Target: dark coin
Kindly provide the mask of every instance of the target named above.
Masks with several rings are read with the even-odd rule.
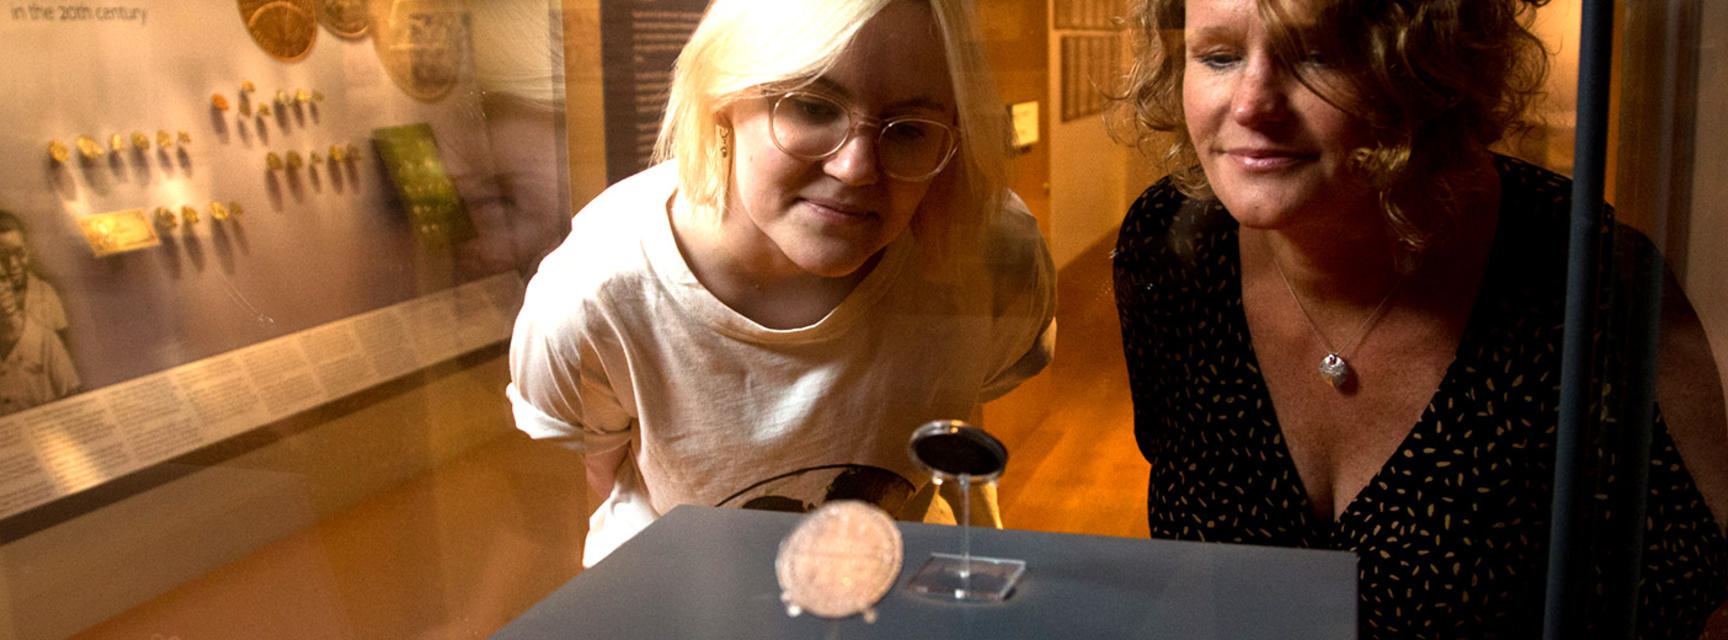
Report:
[[[318,21],[334,34],[340,37],[353,39],[364,36],[370,28],[371,23],[366,0],[318,0],[317,9]]]

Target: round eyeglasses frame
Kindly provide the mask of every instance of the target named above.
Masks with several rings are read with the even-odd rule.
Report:
[[[884,119],[864,117],[834,99],[824,95],[809,92],[793,91],[774,97],[769,113],[770,121],[769,131],[776,148],[788,155],[807,161],[820,161],[834,156],[850,141],[860,126],[876,128],[877,161],[883,172],[895,179],[910,182],[919,182],[929,180],[946,168],[958,149],[959,131],[953,125],[923,117],[906,116]],[[816,154],[798,152],[791,149],[782,141],[779,122],[782,105],[788,100],[793,98],[825,102],[833,105],[847,116],[846,134],[828,150]],[[903,123],[916,123],[938,127],[946,136],[946,148],[933,169],[921,174],[902,174],[890,169],[882,160],[883,138],[891,127]]]

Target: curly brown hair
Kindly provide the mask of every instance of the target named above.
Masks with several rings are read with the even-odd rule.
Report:
[[[1548,64],[1546,48],[1529,28],[1535,12],[1546,0],[1256,0],[1278,64],[1321,97],[1347,110],[1370,131],[1371,146],[1354,150],[1351,161],[1378,193],[1390,235],[1412,256],[1419,256],[1446,233],[1458,196],[1458,180],[1483,150],[1520,125],[1525,108],[1540,92]],[[1176,185],[1191,196],[1208,198],[1212,195],[1186,127],[1183,106],[1185,0],[1140,0],[1130,18],[1135,37],[1135,58],[1115,107],[1118,123],[1131,125],[1133,142],[1150,154],[1162,157]],[[1347,102],[1321,90],[1301,61],[1318,53],[1346,79]]]

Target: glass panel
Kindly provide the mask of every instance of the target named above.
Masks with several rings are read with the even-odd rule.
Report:
[[[1607,356],[1626,358],[1625,396],[1653,392],[1657,410],[1650,446],[1648,499],[1642,507],[1654,521],[1694,527],[1699,533],[1690,537],[1645,530],[1644,552],[1636,565],[1643,581],[1681,574],[1685,592],[1696,593],[1707,584],[1721,584],[1728,558],[1721,533],[1728,500],[1728,418],[1724,418],[1722,363],[1728,362],[1728,264],[1714,248],[1725,231],[1718,176],[1728,160],[1721,135],[1715,135],[1728,82],[1718,54],[1728,42],[1728,33],[1715,21],[1725,17],[1717,3],[1685,1],[1619,7],[1616,14],[1615,98],[1610,127],[1609,198],[1626,230],[1617,237],[1610,259],[1625,287],[1602,313],[1608,328],[1626,327],[1624,342]],[[1656,596],[1646,587],[1637,592],[1639,630],[1663,624],[1650,619]],[[1728,630],[1728,610],[1719,610],[1711,617],[1708,636]],[[1691,617],[1701,605],[1695,596],[1690,606],[1678,608]],[[1627,406],[1628,418],[1643,417]],[[1682,561],[1673,553],[1687,548]]]
[[[543,1],[378,0],[193,3],[141,0],[117,4],[19,4],[0,15],[7,69],[0,203],[9,314],[0,425],[0,637],[246,637],[265,627],[306,636],[375,637],[488,634],[575,570],[582,474],[565,451],[528,446],[516,436],[504,397],[505,349],[527,275],[569,226],[561,6]]]
[[[472,637],[494,634],[582,574],[591,514],[603,505],[570,438],[530,439],[536,417],[512,412],[510,338],[531,277],[571,232],[572,216],[612,186],[651,167],[677,58],[710,4],[705,0],[237,0],[232,3],[136,1],[0,7],[1,74],[0,207],[0,352],[0,638],[250,637],[258,633],[335,638]],[[1128,144],[1135,131],[1111,126],[1113,95],[1134,58],[1133,0],[969,0],[1012,144],[1010,184],[1050,256],[1061,341],[1048,365],[1002,373],[1018,383],[973,390],[994,400],[950,407],[1003,443],[1011,459],[997,483],[932,488],[904,454],[913,424],[846,438],[834,460],[760,460],[761,439],[702,453],[756,474],[716,499],[671,502],[803,512],[830,498],[867,498],[908,518],[976,526],[926,537],[990,557],[1003,529],[1134,538],[1114,552],[1140,552],[1153,536],[1240,542],[1160,517],[1173,495],[1226,504],[1291,505],[1295,534],[1255,544],[1361,549],[1320,536],[1328,501],[1344,520],[1356,488],[1322,487],[1299,475],[1283,430],[1244,469],[1280,478],[1275,497],[1207,493],[1196,472],[1159,457],[1178,444],[1145,437],[1148,425],[1177,424],[1194,410],[1134,401],[1130,371],[1151,361],[1180,368],[1201,331],[1265,311],[1239,292],[1229,314],[1181,323],[1188,337],[1152,352],[1123,330],[1123,287],[1164,292],[1140,276],[1122,276],[1124,213],[1173,166]],[[1728,346],[1728,258],[1714,249],[1728,232],[1724,211],[1728,116],[1728,7],[1700,0],[1624,4],[1617,12],[1605,198],[1625,227],[1603,248],[1591,414],[1608,418],[1607,439],[1638,419],[1637,388],[1654,392],[1662,420],[1651,441],[1647,513],[1699,533],[1642,558],[1644,578],[1666,576],[1681,555],[1714,581],[1725,556],[1717,517],[1728,507],[1728,424],[1721,403]],[[1521,128],[1493,150],[1565,176],[1574,173],[1581,0],[1548,1],[1530,27],[1551,54],[1549,73]],[[1252,620],[1221,604],[1122,622],[1124,632],[1178,623],[1218,632]],[[719,599],[773,571],[679,572],[680,583]],[[896,370],[884,401],[931,396],[942,375]],[[704,563],[762,541],[716,526],[714,543],[678,557]],[[696,367],[696,351],[679,351],[675,367],[629,380],[628,395],[655,398],[675,368]],[[1663,609],[1638,608],[1643,624],[1701,617],[1690,590]],[[1052,584],[1035,554],[1000,607]],[[1211,361],[1169,378],[1226,399]],[[1590,482],[1646,468],[1626,444],[1612,444],[1619,471],[1591,463]],[[901,327],[944,317],[936,306],[869,316]],[[1022,325],[1037,312],[1011,308],[955,325]],[[1254,378],[1281,354],[1242,333]],[[1395,289],[1387,322],[1438,288]],[[1346,353],[1352,377],[1406,367]],[[896,456],[893,470],[855,460],[864,441]],[[1547,516],[1536,509],[1527,521],[1476,521],[1484,539]],[[831,369],[817,366],[761,395],[814,385]],[[1293,274],[1244,282],[1283,301]],[[1606,493],[1591,514],[1637,508],[1631,494]],[[1378,584],[1350,569],[1324,581],[1369,592]],[[866,117],[888,117],[864,95],[842,95]],[[956,120],[963,143],[943,173],[968,165],[966,123]],[[782,604],[752,591],[750,604],[780,616]],[[1505,557],[1484,555],[1483,575],[1513,566]],[[626,436],[625,456],[644,461],[644,443]],[[1387,440],[1383,449],[1415,455],[1425,447]],[[664,310],[627,328],[671,325]],[[955,356],[939,363],[954,371],[984,358]],[[1540,525],[1518,540],[1543,553]],[[595,579],[657,577],[638,567]],[[1199,465],[1223,453],[1209,448],[1182,462]],[[1169,143],[1167,131],[1140,141],[1156,151]],[[905,611],[880,605],[884,629]],[[743,141],[728,136],[723,154],[743,153]],[[696,249],[678,235],[679,265]],[[655,418],[619,414],[632,429]],[[640,507],[611,501],[608,517]],[[1559,306],[1559,290],[1529,296]],[[1263,389],[1242,407],[1280,397]],[[1030,252],[997,265],[1035,264]],[[684,285],[714,286],[693,270]],[[1117,581],[1107,566],[1084,577]],[[1710,630],[1728,635],[1728,612]]]

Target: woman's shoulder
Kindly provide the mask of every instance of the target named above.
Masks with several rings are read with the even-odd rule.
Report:
[[[1177,186],[1172,176],[1165,176],[1151,185],[1140,194],[1129,208],[1127,216],[1128,220],[1145,219],[1158,219],[1169,218],[1169,213],[1178,210],[1192,199]]]
[[[1116,260],[1119,267],[1131,267],[1135,263],[1150,261],[1162,263],[1174,258],[1188,267],[1226,246],[1219,241],[1229,238],[1237,224],[1217,199],[1196,197],[1184,192],[1168,175],[1147,188],[1129,208],[1120,229],[1116,246]]]
[[[1123,223],[1124,233],[1155,230],[1160,231],[1176,228],[1191,232],[1196,231],[1216,231],[1235,228],[1234,220],[1215,198],[1194,196],[1177,184],[1172,176],[1165,176],[1144,190],[1129,208]]]
[[[1557,172],[1517,158],[1496,154],[1494,158],[1494,165],[1500,180],[1502,217],[1514,225],[1529,224],[1541,227],[1568,224],[1572,189],[1572,179]]]
[[[666,224],[665,203],[675,189],[675,174],[669,164],[662,164],[614,184],[592,200],[573,218],[569,234],[540,264],[529,285],[529,297],[546,303],[570,304],[604,297],[609,290],[639,291],[652,274],[647,247],[658,235],[657,224]]]
[[[1016,194],[1009,191],[997,213],[978,229],[978,233],[968,237],[954,255],[959,260],[951,261],[953,267],[981,269],[978,274],[990,279],[998,289],[1013,291],[1029,286],[1045,289],[1053,288],[1054,274],[1053,260],[1037,220],[1028,207]]]
[[[1025,202],[1016,194],[1010,191],[1004,199],[1003,204],[986,229],[985,238],[985,250],[987,255],[993,255],[1000,251],[1009,251],[1027,255],[1037,252],[1047,252],[1044,240],[1036,219]]]
[[[571,236],[577,236],[577,231],[600,232],[615,231],[615,227],[639,227],[647,219],[652,219],[651,208],[663,210],[665,204],[678,187],[675,163],[665,162],[632,175],[609,186],[580,209],[573,219]]]
[[[1501,240],[1519,255],[1534,259],[1562,260],[1569,250],[1573,179],[1550,169],[1514,157],[1495,155],[1495,165],[1501,180]],[[1661,253],[1642,230],[1618,221],[1614,206],[1605,204],[1599,233],[1614,240],[1614,258],[1644,260]]]

